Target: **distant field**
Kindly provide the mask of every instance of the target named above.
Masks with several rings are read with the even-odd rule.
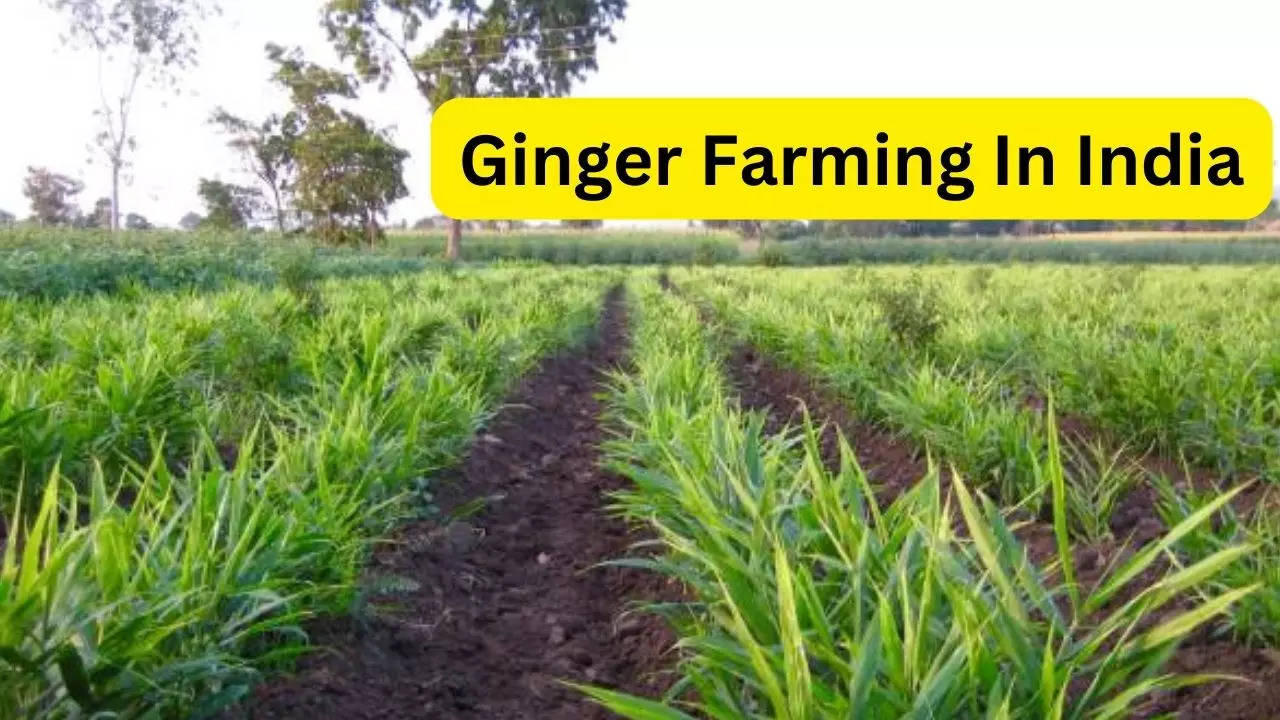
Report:
[[[742,264],[810,266],[856,264],[975,262],[1049,262],[1079,264],[1140,264],[1235,265],[1280,263],[1280,235],[1264,233],[1088,233],[1035,237],[852,238],[745,241],[730,233],[655,231],[577,231],[556,229],[505,233],[475,231],[464,236],[461,259],[467,263],[519,262],[558,265],[719,265]],[[337,248],[270,233],[189,233],[173,231],[130,232],[114,235],[97,231],[31,228],[0,229],[0,296],[58,299],[79,295],[144,290],[221,289],[239,281],[264,286],[318,278],[384,275],[417,272],[443,261],[445,233],[395,233],[374,248]]]
[[[429,264],[425,258],[395,256],[382,252],[324,247],[305,240],[262,234],[236,233],[189,233],[156,231],[113,234],[96,231],[49,229],[0,230],[0,296],[55,300],[76,295],[187,288],[207,290],[221,289],[238,281],[264,286],[304,282],[317,278],[385,275],[420,271]]]
[[[1052,237],[994,237],[801,239],[787,242],[762,244],[754,257],[756,263],[778,265],[818,265],[943,262],[1050,262],[1080,264],[1105,263],[1134,264],[1268,264],[1280,262],[1280,237],[1272,235],[1220,234],[1215,236],[1180,234],[1168,238],[1150,234],[1132,238],[1088,236],[1081,234]]]
[[[1280,229],[1264,230],[1222,231],[1160,231],[1140,230],[1118,231],[1080,232],[1028,235],[1020,239],[1028,240],[1108,241],[1131,242],[1135,241],[1156,242],[1185,241],[1246,242],[1280,242]]]
[[[612,231],[538,230],[533,229],[508,232],[471,232],[464,235],[461,259],[469,261],[502,260],[531,260],[562,264],[681,264],[687,263],[712,264],[737,261],[739,254],[737,236],[729,233],[650,231]],[[399,232],[388,236],[387,249],[393,254],[415,256],[443,256],[446,238],[442,230],[421,233]]]
[[[476,232],[463,236],[463,260],[532,260],[563,264],[722,264],[740,262],[768,264],[815,265],[858,263],[909,263],[946,261],[985,262],[1025,261],[1081,263],[1243,264],[1280,262],[1280,233],[1257,231],[1225,232],[1172,232],[1130,231],[1021,236],[990,236],[830,238],[804,237],[786,241],[744,240],[731,233],[718,232],[538,230],[503,232]],[[396,255],[443,256],[445,237],[443,230],[418,234],[403,231],[389,236],[387,250]]]
[[[630,541],[597,521],[620,510],[666,542],[651,567],[673,575],[691,602],[675,669],[709,711],[748,696],[761,717],[788,717],[784,702],[755,690],[789,674],[806,717],[896,717],[917,702],[928,717],[962,717],[994,696],[1010,718],[1097,717],[1123,692],[1155,711],[1188,707],[1269,687],[1270,657],[1280,645],[1280,516],[1260,492],[1280,481],[1280,268],[1209,266],[1206,262],[1274,262],[1280,245],[1270,240],[889,239],[770,242],[748,255],[734,236],[576,232],[466,236],[467,263],[440,262],[441,236],[399,236],[374,249],[336,249],[267,234],[104,233],[37,231],[0,232],[0,718],[63,717],[214,717],[308,650],[312,616],[341,628],[396,606],[420,629],[502,639],[508,597],[542,602],[522,623],[565,640],[530,646],[548,656],[592,639],[592,668],[636,654],[616,640],[613,608],[630,607],[633,588],[581,572],[621,556]],[[405,663],[401,627],[349,646],[310,636],[333,653],[378,651],[411,677],[399,686],[420,708],[423,667],[467,668],[474,644],[427,637]],[[1252,684],[1214,682],[1190,698],[1154,694],[1142,678],[1180,672],[1210,646],[1234,659]],[[494,484],[451,498],[436,485],[480,440],[482,462],[461,469]],[[349,658],[323,652],[300,680],[340,677],[354,687]],[[444,623],[434,579],[453,576],[467,611]],[[414,566],[369,564],[374,547],[404,548]],[[993,695],[983,673],[1013,667],[1007,688]],[[750,267],[773,261],[853,264],[828,268]],[[551,262],[648,264],[644,267],[554,267]],[[862,675],[868,688],[856,708],[845,691]],[[269,697],[330,697],[326,685]],[[908,674],[943,689],[934,695],[896,678]],[[431,701],[452,703],[457,688],[441,683]],[[811,415],[786,414],[801,392]],[[565,616],[598,623],[569,632]],[[671,635],[653,635],[658,658]],[[1222,494],[1252,480],[1247,496]],[[459,566],[487,572],[475,583]]]

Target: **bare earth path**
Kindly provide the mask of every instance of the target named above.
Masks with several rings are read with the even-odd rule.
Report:
[[[623,557],[634,540],[624,523],[604,514],[605,495],[624,481],[599,469],[601,374],[622,361],[627,337],[621,294],[615,290],[608,299],[597,337],[587,347],[546,361],[517,387],[505,406],[478,438],[453,482],[446,482],[439,505],[447,512],[486,498],[478,514],[444,525],[425,523],[405,529],[394,548],[376,557],[370,575],[410,579],[413,590],[392,597],[398,608],[380,612],[364,624],[341,618],[311,629],[315,642],[330,649],[305,659],[296,675],[260,688],[245,715],[252,718],[588,718],[609,716],[559,680],[599,684],[653,697],[666,687],[672,637],[656,617],[623,615],[630,601],[663,596],[665,580],[639,571],[592,567],[601,561]]]

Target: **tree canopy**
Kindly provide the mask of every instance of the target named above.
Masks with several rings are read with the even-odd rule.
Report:
[[[199,22],[218,9],[213,0],[44,0],[47,5],[67,16],[70,42],[95,52],[97,56],[100,104],[95,111],[101,122],[101,129],[94,140],[110,167],[112,185],[110,227],[118,230],[120,223],[120,181],[136,139],[130,120],[135,96],[140,86],[147,82],[170,86],[174,84],[177,71],[194,65],[197,55]],[[113,65],[120,73],[114,85],[104,70]]]
[[[275,80],[289,91],[294,108],[282,117],[281,125],[289,129],[291,161],[297,165],[293,189],[297,208],[310,216],[320,237],[328,242],[345,243],[361,239],[371,244],[383,235],[378,219],[384,218],[390,205],[408,192],[403,180],[403,165],[408,153],[398,147],[382,132],[354,113],[336,108],[333,99],[353,99],[356,94],[356,82],[348,75],[304,60],[300,52],[271,47],[268,54],[277,64]]]
[[[461,97],[517,97],[560,96],[597,67],[597,50],[600,39],[613,40],[612,27],[625,16],[626,0],[354,0],[328,0],[322,22],[339,56],[351,61],[360,80],[385,87],[397,67],[407,73],[432,112],[449,99]],[[462,223],[454,220],[446,252],[451,259],[458,256]],[[443,28],[433,35],[426,32],[427,23],[444,18]]]
[[[41,167],[29,167],[27,176],[24,182],[23,193],[29,199],[33,221],[43,225],[69,225],[74,223],[80,213],[73,199],[84,189],[84,184],[77,180]]]
[[[228,146],[240,153],[249,170],[265,189],[266,196],[272,203],[277,230],[284,232],[287,227],[287,213],[296,172],[296,160],[294,156],[294,145],[296,141],[296,129],[280,115],[274,113],[261,121],[255,122],[234,115],[220,107],[210,120],[228,136]]]
[[[200,227],[225,230],[232,229],[241,229],[248,226],[261,202],[261,195],[256,189],[230,184],[218,180],[200,179],[198,193],[206,207],[206,215],[199,223]]]

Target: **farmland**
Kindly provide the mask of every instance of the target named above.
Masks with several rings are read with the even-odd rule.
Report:
[[[459,271],[450,273],[314,282],[297,287],[262,288],[246,285],[211,293],[100,296],[54,304],[6,300],[0,437],[6,481],[0,491],[10,516],[0,587],[6,670],[0,682],[0,717],[55,716],[101,710],[136,716],[148,710],[182,718],[237,697],[256,668],[278,664],[297,648],[294,626],[301,613],[348,607],[370,540],[430,502],[430,475],[456,457],[506,386],[549,350],[576,342],[595,320],[609,271]]]
[[[318,708],[336,716],[557,717],[868,717],[1273,717],[1279,714],[1280,529],[1268,488],[1280,479],[1280,274],[1270,264],[890,263],[804,268],[750,266],[672,239],[652,250],[671,266],[440,263],[402,237],[380,252],[334,251],[246,238],[148,244],[67,234],[50,243],[9,236],[0,267],[6,286],[0,305],[0,499],[5,537],[0,578],[0,717],[314,717]],[[604,247],[602,241],[569,237],[573,247]]]

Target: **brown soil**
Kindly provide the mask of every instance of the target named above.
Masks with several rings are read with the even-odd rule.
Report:
[[[1250,485],[1230,503],[1238,514],[1247,515],[1263,502],[1276,499],[1273,488],[1247,476],[1226,482],[1216,473],[1206,468],[1189,465],[1151,449],[1126,447],[1120,461],[1133,467],[1146,476],[1166,476],[1176,488],[1203,490],[1227,490],[1240,485]],[[1150,483],[1140,482],[1119,501],[1110,521],[1111,530],[1117,538],[1127,539],[1138,546],[1161,535],[1165,529],[1157,510],[1158,494]],[[1060,413],[1056,420],[1063,441],[1092,442],[1101,441],[1104,447],[1116,448],[1119,444],[1088,419],[1077,415]],[[1038,395],[1030,395],[1023,401],[1027,408],[1039,413],[1046,412],[1046,401]]]
[[[814,423],[820,425],[820,449],[825,466],[837,470],[840,462],[839,435],[843,434],[861,466],[878,489],[880,502],[888,502],[920,480],[926,474],[926,466],[913,452],[907,443],[878,426],[856,419],[844,405],[799,372],[786,367],[748,346],[739,346],[730,353],[728,360],[729,375],[744,409],[765,412],[765,431],[774,435],[789,425],[793,427],[801,424],[806,409]]]
[[[728,378],[738,396],[740,406],[745,410],[762,412],[765,417],[765,432],[773,435],[802,423],[806,411],[819,429],[819,447],[824,466],[836,472],[840,464],[839,436],[843,434],[859,464],[878,491],[878,501],[888,503],[923,477],[927,470],[926,465],[903,440],[877,425],[857,419],[841,401],[803,374],[780,363],[747,345],[739,345],[732,350],[727,359]],[[664,290],[683,295],[681,289],[673,284],[665,272],[657,279]],[[712,323],[706,307],[697,306],[703,323]]]
[[[1192,687],[1166,694],[1140,709],[1139,717],[1156,717],[1163,713],[1175,713],[1177,717],[1189,720],[1211,719],[1216,720],[1273,720],[1280,717],[1280,654],[1273,650],[1258,650],[1224,642],[1203,642],[1189,644],[1181,648],[1167,667],[1167,671],[1181,673],[1208,673],[1232,675],[1245,680],[1241,681],[1221,681]]]
[[[906,442],[875,425],[857,421],[844,405],[807,378],[747,346],[739,346],[728,357],[729,374],[744,408],[766,412],[766,432],[775,433],[800,421],[806,408],[815,422],[822,424],[821,447],[824,463],[833,468],[839,464],[837,429],[847,438],[868,475],[883,488],[882,503],[910,487],[924,475],[925,467]],[[1213,673],[1237,676],[1245,681],[1218,681],[1155,696],[1132,708],[1134,717],[1147,718],[1169,713],[1188,720],[1206,718],[1229,720],[1273,720],[1280,717],[1280,652],[1250,648],[1214,639],[1208,627],[1194,634],[1175,654],[1166,670],[1176,673]],[[1102,579],[1107,566],[1165,532],[1156,510],[1154,491],[1142,484],[1123,500],[1112,521],[1113,532],[1120,539],[1073,547],[1080,584],[1090,588]],[[1057,552],[1050,525],[1033,521],[1019,532],[1033,561],[1054,557]],[[1187,476],[1176,464],[1149,453],[1138,459],[1143,470],[1161,472],[1204,488],[1209,479],[1198,473]],[[1128,599],[1161,576],[1166,565],[1159,563],[1125,588],[1108,610]],[[1095,437],[1080,418],[1067,418],[1059,421],[1065,435],[1086,439]],[[1148,626],[1190,606],[1189,598],[1172,602],[1163,612],[1148,619]],[[1253,506],[1261,492],[1249,492],[1236,507]]]
[[[443,487],[439,504],[448,511],[484,499],[479,513],[447,523],[424,523],[405,528],[395,547],[375,557],[370,576],[413,580],[369,620],[331,619],[310,627],[313,641],[328,649],[303,659],[296,675],[260,687],[243,715],[252,718],[587,718],[611,716],[560,681],[597,684],[653,697],[669,688],[674,637],[656,616],[626,612],[634,601],[673,596],[669,581],[647,572],[596,565],[625,556],[636,537],[623,522],[603,512],[607,493],[622,486],[623,480],[600,469],[598,462],[603,433],[597,421],[602,407],[595,397],[603,372],[621,362],[626,337],[620,293],[614,292],[607,303],[598,338],[583,350],[550,359],[523,381],[475,443],[453,482]]]

